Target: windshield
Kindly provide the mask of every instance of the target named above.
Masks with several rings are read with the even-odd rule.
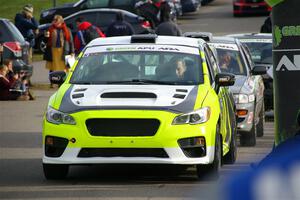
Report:
[[[221,48],[217,48],[217,51],[220,69],[223,72],[227,72],[232,73],[236,75],[247,75],[247,72],[245,63],[241,55],[240,51],[236,50]]]
[[[251,55],[251,56],[253,60],[256,64],[271,64],[273,63],[272,56],[272,43],[267,43],[249,42],[245,42],[245,43],[249,48]]]
[[[122,47],[122,45],[118,45],[119,47],[112,46],[110,47],[102,47],[102,51],[86,51],[73,72],[70,83],[77,84],[169,84],[194,85],[203,83],[202,66],[200,60],[199,51],[196,47],[192,49],[195,54],[184,52],[179,53],[172,51],[166,51],[167,47],[162,47],[166,50],[161,50],[157,49],[157,46],[150,47],[145,51],[141,50],[137,51],[138,46],[130,46]],[[157,51],[152,50],[156,47]],[[180,48],[175,50],[181,51]]]

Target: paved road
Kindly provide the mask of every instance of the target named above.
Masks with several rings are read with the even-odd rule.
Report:
[[[134,166],[128,165],[114,166],[110,165],[102,166],[72,166],[68,180],[61,181],[46,181],[43,176],[41,164],[42,145],[41,141],[42,117],[49,97],[56,90],[34,90],[37,100],[25,102],[0,102],[0,199],[100,199],[154,199],[207,199],[218,198],[217,188],[220,182],[214,182],[198,181],[195,177],[195,171],[192,167],[185,170],[168,166]],[[184,31],[210,31],[218,35],[240,32],[255,32],[262,23],[265,17],[232,18],[231,0],[217,0],[213,4],[201,8],[199,12],[185,16],[178,22]],[[231,165],[225,165],[221,171],[221,180],[226,181],[226,178],[231,176],[232,172],[236,172],[249,167],[249,163],[258,161],[270,151],[273,143],[274,131],[272,122],[268,122],[265,127],[265,136],[258,139],[256,148],[249,148],[239,147],[237,164]],[[44,68],[44,62],[36,62],[34,72],[33,83],[47,83],[47,72]]]

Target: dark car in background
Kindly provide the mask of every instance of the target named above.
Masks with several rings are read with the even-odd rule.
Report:
[[[233,0],[233,12],[234,16],[241,16],[245,14],[267,14],[271,11],[271,7],[263,0]]]
[[[27,43],[22,35],[13,23],[7,19],[0,18],[0,43],[3,47],[3,52],[1,60],[8,59],[14,60],[13,61],[13,68],[16,73],[20,71],[25,71],[29,77],[32,75],[32,66],[28,64],[28,55],[30,46],[28,42]]]
[[[76,33],[77,29],[75,20],[80,17],[98,27],[105,33],[108,27],[116,18],[117,13],[121,11],[124,15],[124,19],[132,25],[134,29],[136,34],[149,33],[153,31],[149,23],[145,18],[124,10],[116,9],[100,8],[98,9],[90,9],[77,12],[65,18],[64,17],[65,22],[70,29],[73,35]],[[36,48],[43,52],[45,48],[45,44],[44,33],[49,28],[51,24],[44,24],[39,26],[40,34],[36,39]]]
[[[113,8],[125,10],[133,13],[137,14],[136,3],[140,1],[141,0],[80,0],[75,3],[69,3],[59,7],[52,8],[45,10],[42,11],[40,15],[40,24],[50,23],[52,20],[54,16],[58,14],[64,16],[62,17],[66,17],[70,15],[79,11],[90,9],[101,8]],[[173,19],[176,20],[177,16],[181,15],[182,13],[181,8],[181,4],[179,4],[179,0],[167,0],[171,8],[171,13],[170,13]]]
[[[181,0],[182,9],[183,13],[190,12],[194,12],[198,10],[201,5],[201,0]]]
[[[228,36],[238,38],[241,42],[247,45],[250,51],[252,58],[255,63],[255,65],[258,65],[265,66],[270,73],[264,74],[263,77],[265,88],[264,101],[265,99],[265,110],[268,111],[266,114],[270,115],[269,114],[269,111],[273,110],[273,103],[274,105],[273,96],[273,85],[272,70],[273,65],[272,50],[272,34],[258,33],[241,33],[243,34],[238,34],[230,35]],[[272,113],[271,111],[270,114]]]
[[[171,15],[174,15],[172,14],[174,11],[177,17],[184,15],[183,14],[181,0],[167,0],[171,8]]]

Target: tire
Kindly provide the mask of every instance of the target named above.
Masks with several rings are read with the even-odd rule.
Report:
[[[265,117],[265,112],[264,101],[262,107],[260,114],[259,121],[259,122],[257,126],[257,137],[263,137],[264,133]]]
[[[44,164],[43,162],[43,167],[44,175],[47,180],[58,180],[66,178],[67,175],[69,170],[69,165],[61,164]]]
[[[233,16],[236,17],[242,17],[243,15],[244,14],[239,14],[233,13]]]
[[[226,164],[234,164],[236,160],[237,156],[237,140],[236,127],[234,127],[234,132],[233,130],[230,142],[229,151],[223,158],[223,163]]]
[[[217,129],[216,131],[215,146],[214,159],[213,163],[204,165],[205,164],[202,164],[196,165],[197,172],[197,176],[200,180],[201,179],[215,180],[219,178],[219,171],[221,167],[222,159],[222,144],[219,124],[216,129]]]

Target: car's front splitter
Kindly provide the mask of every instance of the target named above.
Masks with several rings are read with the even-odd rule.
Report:
[[[187,165],[200,164],[208,164],[213,162],[214,156],[214,145],[206,148],[206,156],[199,158],[189,158],[184,155],[183,151],[179,148],[164,148],[164,149],[168,155],[168,158],[143,157],[97,157],[79,158],[78,155],[81,149],[82,148],[67,148],[61,156],[56,158],[44,156],[43,159],[43,163],[52,164],[110,164],[114,164],[118,163],[123,164],[177,164]]]

